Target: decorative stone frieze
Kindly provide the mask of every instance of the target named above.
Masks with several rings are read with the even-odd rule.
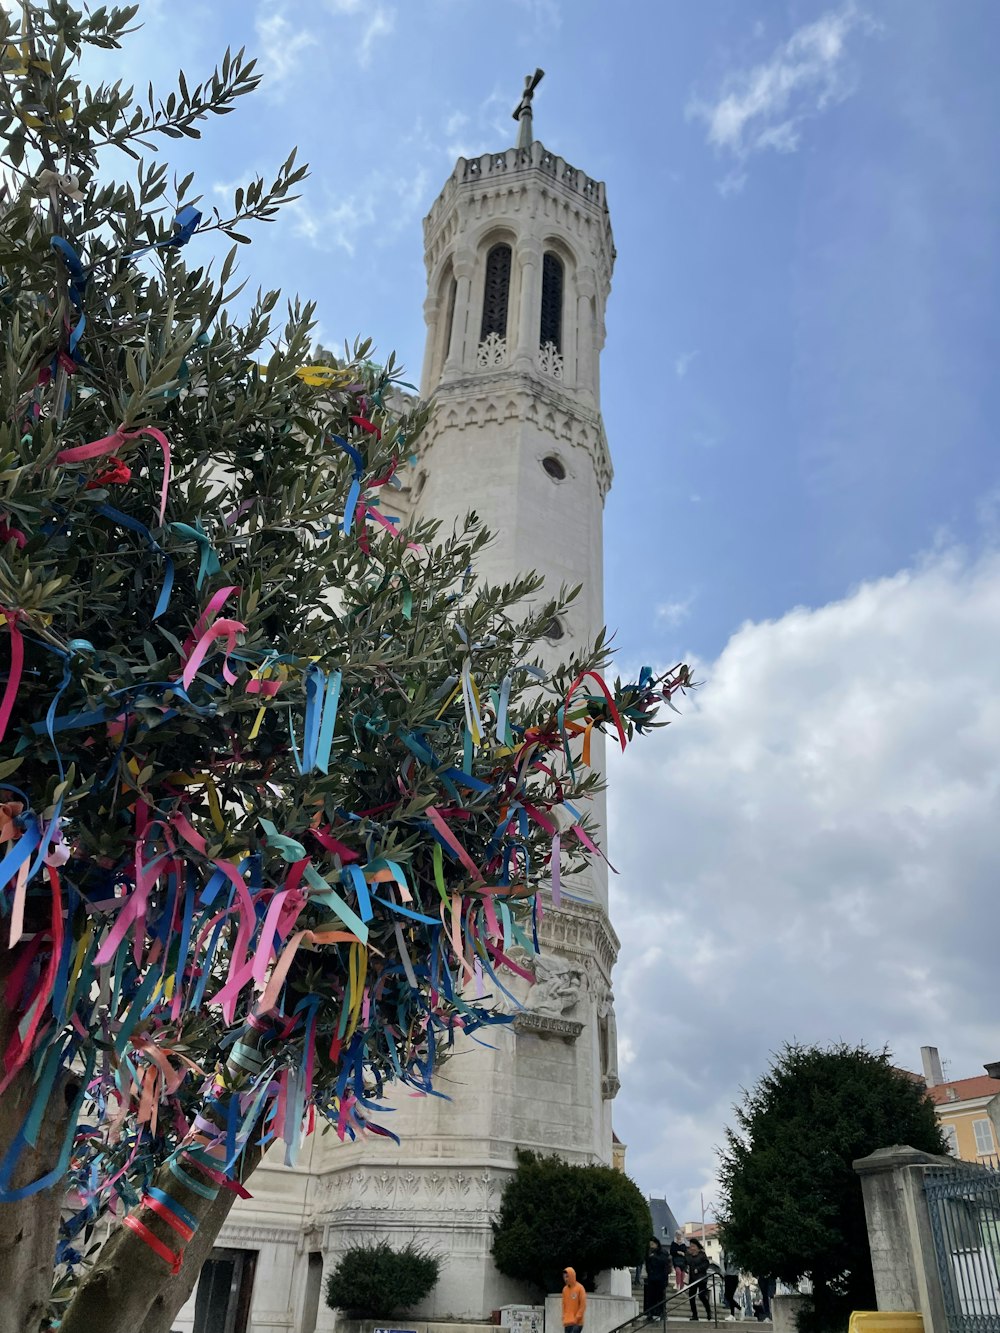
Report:
[[[547,908],[538,936],[544,953],[553,949],[565,957],[574,957],[586,962],[592,971],[596,962],[601,980],[607,985],[610,981],[611,973],[620,948],[620,942],[607,917],[600,907],[590,904],[568,904],[565,900],[559,909]]]
[[[249,1245],[257,1246],[261,1243],[281,1243],[298,1245],[301,1233],[299,1227],[282,1228],[247,1224],[237,1225],[226,1223],[220,1231],[217,1243],[220,1247],[240,1248]]]
[[[323,1215],[359,1210],[381,1212],[397,1209],[410,1213],[414,1210],[473,1212],[491,1211],[496,1207],[508,1173],[496,1168],[451,1168],[404,1165],[364,1167],[350,1172],[331,1173],[326,1179]]]

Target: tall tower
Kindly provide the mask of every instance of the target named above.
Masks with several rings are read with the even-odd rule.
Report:
[[[565,585],[583,584],[579,598],[549,634],[554,660],[593,639],[603,625],[603,506],[613,473],[599,405],[599,362],[614,253],[604,187],[533,139],[530,124],[531,93],[539,75],[529,82],[516,117],[521,121],[518,146],[458,163],[424,222],[427,336],[421,390],[435,408],[422,442],[408,504],[411,516],[436,517],[449,529],[474,508],[496,538],[478,561],[478,576],[499,583],[533,568],[544,576],[549,597]],[[384,1142],[334,1146],[313,1169],[327,1170],[323,1218],[328,1262],[351,1237],[369,1230],[427,1240],[447,1256],[442,1276],[422,1315],[478,1318],[526,1294],[493,1269],[490,1222],[519,1145],[582,1163],[612,1161],[611,1103],[618,1086],[611,971],[619,946],[607,916],[607,878],[604,863],[595,863],[555,910],[548,902],[541,932],[544,957],[532,986],[520,983],[525,1008],[510,1028],[490,1029],[489,1046],[470,1042],[441,1069],[436,1086],[451,1099],[396,1097],[397,1113],[385,1121],[403,1138],[400,1149]],[[603,828],[603,801],[592,813]]]
[[[528,81],[515,117],[520,122],[517,146],[458,163],[423,223],[428,286],[422,395],[435,405],[403,504],[403,517],[433,516],[449,528],[474,508],[496,538],[477,563],[480,579],[495,583],[533,569],[546,578],[546,601],[564,585],[583,585],[579,598],[548,634],[553,662],[591,641],[603,626],[603,504],[613,476],[599,404],[599,362],[614,254],[604,186],[545,148],[531,133],[531,97],[541,71]],[[417,1317],[482,1319],[501,1305],[525,1300],[527,1293],[494,1270],[491,1224],[520,1146],[580,1163],[612,1163],[611,1105],[619,1086],[611,974],[619,946],[607,915],[607,874],[599,861],[572,883],[557,909],[547,896],[535,982],[504,978],[525,1005],[509,1027],[490,1028],[482,1043],[467,1039],[439,1071],[435,1087],[450,1100],[389,1092],[396,1113],[383,1119],[403,1140],[398,1148],[385,1139],[340,1144],[334,1135],[314,1135],[294,1172],[264,1165],[255,1179],[256,1199],[236,1209],[219,1244],[245,1245],[247,1235],[267,1234],[267,1298],[306,1311],[302,1327],[329,1329],[333,1314],[319,1306],[319,1280],[352,1241],[373,1236],[428,1242],[444,1259],[440,1281]],[[603,829],[605,806],[599,797],[591,814]]]

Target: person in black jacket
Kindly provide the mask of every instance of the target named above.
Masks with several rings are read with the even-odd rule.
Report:
[[[668,1259],[659,1240],[653,1236],[649,1242],[645,1263],[645,1277],[643,1291],[643,1312],[651,1319],[651,1312],[658,1312],[665,1298],[668,1276]]]
[[[708,1295],[707,1284],[708,1275],[712,1266],[700,1241],[692,1237],[688,1246],[688,1288],[691,1312],[690,1319],[696,1322],[699,1318],[696,1303],[696,1297],[701,1300],[707,1318],[712,1319],[712,1310]]]
[[[686,1285],[688,1258],[687,1244],[682,1231],[678,1229],[674,1234],[674,1239],[669,1248],[670,1259],[674,1272],[676,1288],[679,1292]]]

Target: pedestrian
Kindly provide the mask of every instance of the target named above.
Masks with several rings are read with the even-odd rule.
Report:
[[[676,1288],[679,1292],[686,1284],[687,1262],[687,1245],[682,1231],[678,1229],[674,1232],[674,1237],[669,1250],[671,1264],[673,1268]]]
[[[760,1307],[761,1312],[757,1319],[761,1322],[772,1320],[771,1300],[776,1293],[776,1279],[772,1276],[759,1276],[757,1280],[760,1291],[761,1300]]]
[[[643,1311],[651,1323],[653,1313],[662,1313],[662,1306],[665,1299],[668,1276],[668,1257],[658,1239],[654,1237],[649,1241],[645,1263],[645,1276],[643,1288]]]
[[[577,1280],[575,1271],[571,1266],[563,1269],[564,1286],[562,1292],[562,1324],[566,1333],[582,1333],[585,1317],[587,1300],[584,1288]]]
[[[749,1319],[754,1316],[754,1306],[759,1298],[755,1280],[751,1275],[743,1272],[736,1294],[736,1298],[741,1307],[741,1318]]]
[[[688,1243],[687,1266],[687,1283],[692,1321],[698,1321],[696,1298],[701,1300],[707,1320],[712,1318],[712,1311],[707,1288],[708,1274],[712,1266],[700,1241],[693,1238]]]
[[[727,1323],[737,1320],[740,1307],[736,1297],[736,1292],[740,1282],[740,1273],[739,1268],[730,1255],[724,1252],[722,1256],[722,1267],[724,1283],[724,1303],[728,1308]]]

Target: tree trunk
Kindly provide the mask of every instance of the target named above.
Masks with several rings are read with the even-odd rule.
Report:
[[[48,1311],[61,1209],[65,1197],[62,1182],[17,1202],[0,1205],[0,1333],[36,1333]],[[68,1128],[69,1107],[77,1088],[62,1075],[54,1083],[35,1147],[24,1146],[9,1188],[19,1189],[45,1176],[57,1165]],[[31,1109],[37,1089],[31,1064],[18,1073],[0,1098],[0,1157],[10,1148]],[[6,1051],[22,1014],[0,1003],[0,1051]],[[0,936],[0,996],[6,996],[8,972],[15,955],[8,947],[6,928]]]
[[[81,1285],[61,1323],[61,1333],[129,1333],[170,1333],[174,1317],[189,1297],[220,1230],[237,1198],[234,1193],[224,1188],[213,1202],[185,1189],[165,1167],[156,1176],[156,1183],[199,1219],[199,1227],[184,1251],[184,1261],[179,1275],[174,1277],[166,1263],[138,1235],[120,1225],[103,1248],[95,1265]],[[170,1250],[177,1250],[180,1240],[155,1213],[140,1209],[139,1218]],[[250,1148],[243,1155],[243,1176],[248,1176],[260,1161],[260,1148]]]
[[[64,1187],[60,1182],[20,1201],[0,1205],[0,1333],[36,1333],[48,1311]],[[68,1112],[64,1092],[70,1091],[64,1080],[55,1084],[35,1148],[25,1147],[11,1182],[13,1188],[20,1188],[47,1174],[57,1165],[68,1126]],[[30,1068],[21,1071],[0,1099],[0,1146],[4,1152],[13,1141],[32,1105],[36,1089]]]

